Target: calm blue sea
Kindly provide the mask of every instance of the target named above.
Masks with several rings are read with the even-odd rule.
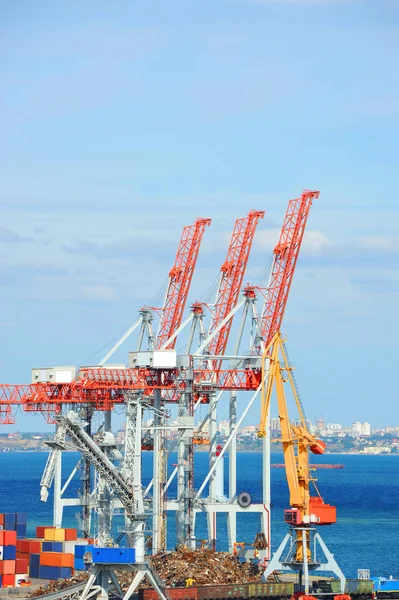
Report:
[[[320,531],[348,578],[356,576],[358,568],[370,568],[373,575],[393,576],[399,578],[399,456],[328,455],[317,459],[321,462],[339,462],[346,466],[341,470],[317,470],[319,489],[325,501],[338,507],[338,523]],[[45,453],[0,453],[0,512],[29,512],[28,527],[30,535],[34,535],[36,525],[50,524],[52,519],[52,495],[46,504],[39,500],[39,483],[47,456]],[[272,472],[272,551],[276,548],[287,531],[283,520],[283,512],[288,502],[288,492],[284,469],[274,468]],[[261,501],[261,457],[259,453],[238,453],[238,491],[250,491],[254,501]],[[204,453],[195,453],[196,481],[197,487],[206,472],[208,456]],[[152,453],[143,453],[143,466],[144,480],[148,482],[151,472]],[[250,543],[254,542],[248,534],[245,522],[238,520],[238,539]],[[218,549],[226,549],[226,527],[221,523],[218,529]],[[63,456],[65,468],[71,470],[78,460],[78,454],[68,453]],[[65,526],[76,526],[75,507],[65,511]],[[198,538],[205,538],[204,521],[199,517],[197,522],[199,527]],[[174,544],[173,519],[169,519],[169,543]],[[274,454],[271,462],[281,463],[283,455]],[[255,522],[250,534],[256,529],[257,516],[253,515]],[[174,463],[177,459],[172,454],[170,462]],[[77,486],[77,481],[71,488],[71,493]],[[227,475],[228,457],[225,464]],[[175,488],[171,487],[171,498]]]

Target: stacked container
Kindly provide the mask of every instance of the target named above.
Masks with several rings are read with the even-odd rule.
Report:
[[[75,555],[75,546],[87,548],[88,539],[77,539],[77,530],[70,528],[58,528],[46,526],[37,526],[35,539],[27,539],[27,515],[23,513],[0,514],[0,587],[11,587],[21,585],[28,577],[52,580],[71,577],[74,571]],[[78,568],[84,570],[83,559],[83,553],[80,560]]]
[[[17,535],[15,530],[10,530],[2,529],[0,532],[0,553],[1,557],[0,562],[0,583],[1,587],[13,587],[17,585],[20,580],[25,580],[28,576],[28,562],[25,560],[17,559],[16,553]]]
[[[39,541],[40,545],[36,552],[31,552],[30,557],[30,567],[29,571],[32,578],[48,579],[50,580],[62,578],[68,578],[72,576],[74,571],[74,556],[75,546],[82,544],[87,545],[87,540],[77,540],[77,530],[71,528],[37,527],[36,532],[37,538],[43,538]]]

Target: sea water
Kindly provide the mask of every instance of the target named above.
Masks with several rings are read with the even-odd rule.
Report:
[[[344,469],[315,471],[318,487],[325,502],[337,506],[337,524],[318,529],[347,577],[357,577],[357,568],[368,568],[375,575],[399,577],[399,456],[326,455],[318,458],[319,462],[344,464]],[[47,453],[21,452],[0,453],[0,512],[28,512],[28,534],[34,538],[36,525],[52,524],[52,492],[46,504],[40,501],[40,480],[47,457]],[[272,499],[271,518],[272,553],[288,531],[283,519],[284,509],[288,507],[289,497],[284,468],[272,468],[271,495]],[[253,502],[261,502],[261,454],[254,452],[239,452],[237,458],[237,493],[244,491],[251,493]],[[260,520],[258,515],[250,514],[237,518],[237,540],[251,544],[254,540],[254,533],[259,530]],[[195,487],[198,488],[207,472],[208,454],[198,451],[195,455]],[[227,530],[225,517],[221,515],[218,519],[217,546],[220,550],[227,548]],[[74,453],[63,453],[63,474],[66,479],[80,457]],[[148,483],[151,477],[152,452],[144,452],[142,463],[144,484]],[[64,526],[76,527],[78,507],[65,508]],[[204,515],[197,515],[197,539],[207,538]],[[171,549],[175,543],[174,517],[168,523],[168,545]],[[73,496],[80,482],[74,479],[64,496]],[[272,463],[282,463],[282,454],[272,454]],[[175,497],[175,482],[168,490],[169,498]],[[170,473],[177,458],[172,454],[170,458]],[[227,487],[228,455],[225,459],[226,493]]]

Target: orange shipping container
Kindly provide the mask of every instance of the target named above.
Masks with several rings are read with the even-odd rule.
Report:
[[[0,514],[0,526],[2,526],[3,528],[4,524],[4,514]]]
[[[15,575],[16,564],[16,560],[2,560],[4,561],[0,561],[0,574],[5,575]]]
[[[40,565],[43,566],[69,567],[74,567],[74,554],[66,554],[55,552],[42,552],[40,556]]]
[[[16,531],[14,531],[0,530],[0,546],[16,546],[17,539],[16,536]]]

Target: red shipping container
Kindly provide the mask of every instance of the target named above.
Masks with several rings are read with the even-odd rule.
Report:
[[[16,562],[16,573],[20,574],[27,573],[28,571],[29,564],[29,560],[25,559],[17,559]]]
[[[35,540],[30,539],[26,540],[22,540],[21,549],[22,552],[30,554],[37,554],[41,552],[42,541],[40,540]]]
[[[17,539],[16,543],[16,547],[17,553],[20,552],[22,552],[22,541],[24,540],[20,539]]]
[[[15,579],[15,575],[13,574],[4,574],[2,578],[2,587],[14,587]]]
[[[16,531],[0,530],[0,546],[16,546],[16,542],[17,540],[16,535]]]
[[[44,533],[45,529],[53,529],[56,527],[46,526],[37,526],[36,529],[36,537],[39,538],[44,539]]]
[[[16,561],[14,560],[2,560],[4,561],[0,561],[0,574],[5,575],[15,575]]]
[[[71,528],[63,530],[65,531],[65,541],[73,541],[77,540],[77,530],[72,528]]]
[[[4,526],[4,514],[0,514],[0,526]]]

